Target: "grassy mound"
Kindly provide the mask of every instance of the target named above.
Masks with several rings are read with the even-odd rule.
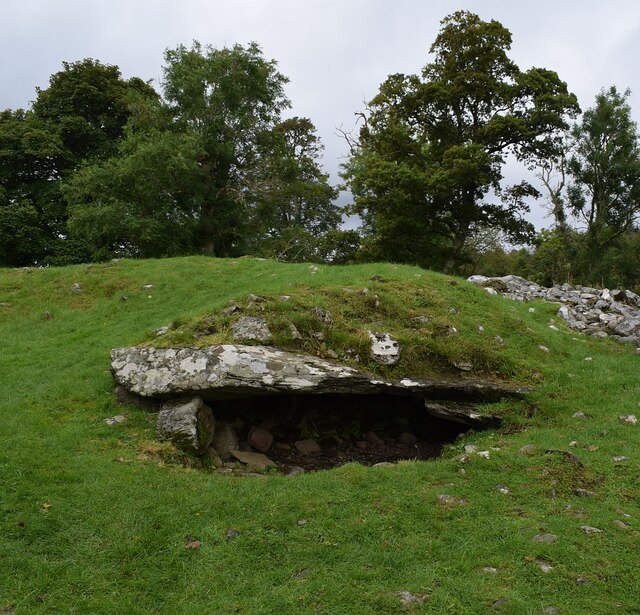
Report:
[[[17,613],[445,613],[485,613],[499,599],[506,613],[537,613],[552,605],[562,613],[632,613],[636,607],[638,583],[635,567],[640,509],[639,428],[618,418],[639,411],[638,359],[629,348],[576,335],[559,323],[552,304],[523,304],[492,297],[465,282],[414,268],[381,265],[311,269],[246,258],[234,260],[187,258],[49,269],[3,270],[0,274],[0,432],[1,527],[0,555],[0,609]],[[394,378],[408,371],[421,376],[482,377],[535,385],[526,403],[502,406],[510,420],[506,431],[477,434],[453,446],[436,462],[404,462],[394,467],[368,468],[353,464],[330,471],[294,477],[230,478],[172,464],[172,449],[153,442],[153,418],[132,407],[125,408],[126,423],[109,427],[103,419],[124,411],[113,399],[108,353],[112,347],[141,344],[196,345],[230,341],[231,318],[219,315],[231,299],[243,306],[245,315],[264,315],[278,346],[329,356]],[[403,347],[400,364],[384,368],[369,361],[367,330],[388,330]],[[323,323],[311,312],[315,306],[330,311],[334,324]],[[174,329],[156,340],[154,330],[171,322]],[[249,309],[250,292],[268,300]],[[470,444],[489,455],[464,454],[463,447]],[[536,542],[535,535],[556,535],[554,542]],[[293,323],[303,339],[290,336]],[[583,525],[603,531],[587,534]]]

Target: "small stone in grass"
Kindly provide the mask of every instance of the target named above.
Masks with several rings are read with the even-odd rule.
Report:
[[[437,496],[438,503],[445,506],[458,505],[464,505],[468,503],[468,501],[464,499],[446,494],[442,494]]]
[[[506,494],[510,493],[510,488],[506,486],[502,485],[500,485],[497,487],[497,491],[502,494]]]
[[[532,455],[536,450],[536,449],[535,445],[531,444],[526,444],[528,445],[525,445],[519,449],[520,454],[525,455]]]
[[[543,345],[539,345],[539,349],[546,353],[550,352],[548,347],[547,347]]]
[[[582,488],[577,488],[575,489],[574,490],[574,494],[579,497],[595,497],[598,495],[593,491]]]
[[[582,419],[586,418],[586,415],[581,411],[576,411],[572,416],[572,418],[578,419]]]
[[[422,604],[429,598],[429,594],[427,594],[420,596],[415,595],[408,591],[401,591],[394,594],[400,597],[400,602],[405,606],[416,604]]]
[[[633,425],[637,424],[638,420],[635,415],[628,415],[626,416],[621,416],[619,417],[622,422],[626,424]]]
[[[553,606],[548,606],[543,608],[543,614],[550,615],[555,615],[559,613],[560,612],[558,608]]]
[[[556,534],[548,533],[541,533],[533,536],[532,541],[538,543],[551,543],[556,542],[557,538]]]
[[[239,534],[238,530],[232,529],[227,529],[225,533],[225,539],[227,542],[231,542],[235,540]]]
[[[603,530],[590,526],[582,525],[584,526],[580,526],[580,528],[584,533],[588,534],[592,534],[603,533]]]
[[[507,599],[505,598],[499,598],[492,603],[490,608],[493,610],[497,610],[500,609],[507,604]]]
[[[629,458],[626,456],[621,455],[619,456],[615,456],[613,457],[613,461],[617,463],[627,461]]]
[[[478,456],[483,458],[488,459],[490,458],[490,451],[479,451],[477,454]]]
[[[464,446],[464,450],[466,454],[472,454],[476,452],[478,447],[477,446],[472,444],[469,444]]]
[[[111,426],[116,425],[122,423],[126,421],[126,417],[123,415],[117,415],[115,416],[106,418],[104,421],[106,424]]]
[[[490,574],[496,574],[498,573],[498,569],[497,568],[488,566],[483,568],[483,572]]]
[[[615,520],[614,523],[616,526],[622,529],[626,529],[630,528],[630,525],[620,520]]]
[[[593,360],[593,358],[591,357],[587,357],[583,360],[587,362],[592,362]]]

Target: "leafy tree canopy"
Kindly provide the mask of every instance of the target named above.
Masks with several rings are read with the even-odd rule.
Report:
[[[371,101],[350,160],[345,166],[344,176],[354,196],[353,211],[361,215],[371,236],[369,246],[376,257],[454,270],[462,262],[465,243],[475,225],[495,225],[514,240],[523,241],[532,238],[533,227],[522,219],[527,197],[538,195],[534,187],[525,182],[505,190],[501,184],[503,166],[509,154],[529,165],[556,152],[568,119],[579,110],[576,99],[554,72],[539,67],[522,72],[507,56],[512,41],[510,32],[496,21],[485,22],[471,12],[459,11],[443,20],[441,30],[430,50],[433,60],[425,66],[421,76],[393,74],[381,85],[378,95]],[[501,203],[486,198],[493,195],[500,197]]]

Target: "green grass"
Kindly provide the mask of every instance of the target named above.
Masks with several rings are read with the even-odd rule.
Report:
[[[640,425],[623,425],[618,416],[640,413],[639,358],[628,348],[575,335],[561,324],[552,304],[520,304],[489,296],[464,282],[414,268],[378,265],[318,269],[244,258],[233,261],[193,258],[151,261],[131,261],[56,269],[0,270],[0,611],[20,613],[204,613],[291,614],[486,613],[497,599],[506,598],[502,612],[535,614],[552,605],[562,613],[638,613],[637,559],[640,523]],[[215,316],[232,299],[244,304],[249,292],[272,298],[264,310],[279,345],[319,353],[361,349],[361,367],[374,368],[364,356],[363,332],[379,320],[405,348],[400,366],[381,372],[394,377],[409,369],[425,376],[457,374],[452,361],[471,360],[475,376],[535,385],[526,402],[500,404],[507,428],[473,435],[449,448],[443,458],[432,462],[404,462],[394,467],[368,468],[355,465],[294,477],[245,478],[224,476],[171,463],[153,442],[154,420],[143,411],[115,404],[109,366],[110,348],[148,342],[156,328],[175,323],[165,342],[191,344],[228,340],[228,324]],[[321,344],[311,335],[318,324],[309,320],[308,310],[317,304],[330,310],[336,321]],[[490,452],[489,460],[473,454],[465,464],[458,460],[468,442]],[[429,598],[422,604],[403,606],[397,593],[404,590]],[[102,419],[125,411],[127,423],[110,428]],[[441,493],[466,499],[467,505],[439,505]],[[551,545],[531,541],[542,530],[559,536]],[[299,343],[286,337],[290,321],[305,334]],[[568,450],[579,456],[582,466],[546,449]],[[208,321],[216,329],[195,341],[192,335]],[[184,549],[187,534],[202,542],[199,550]],[[543,557],[554,569],[544,574],[535,561]],[[576,497],[575,488],[592,489],[596,497]],[[427,324],[415,326],[412,315],[429,315]],[[600,527],[601,534],[586,535],[581,525]],[[276,302],[281,293],[293,296],[290,303]],[[238,531],[236,540],[226,541],[227,529]],[[528,455],[519,451],[526,443],[536,446]],[[452,337],[444,333],[451,324],[459,331]],[[615,455],[626,455],[629,461],[613,462]],[[578,409],[588,418],[571,418]],[[548,328],[553,317],[560,331]],[[377,293],[380,309],[370,302]],[[376,273],[386,281],[369,280]]]

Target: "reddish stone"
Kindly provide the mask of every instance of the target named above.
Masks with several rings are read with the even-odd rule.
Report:
[[[398,442],[405,445],[415,444],[418,440],[416,436],[412,434],[407,432],[402,432],[398,438]]]
[[[308,455],[312,455],[320,453],[322,450],[320,446],[316,440],[312,439],[306,439],[294,442],[294,445],[297,450],[303,454]]]
[[[385,443],[374,431],[370,431],[365,434],[365,440],[370,444],[375,447],[383,447]]]
[[[257,426],[252,426],[248,433],[247,442],[255,449],[262,452],[267,452],[271,447],[273,443],[273,436],[267,429]]]

